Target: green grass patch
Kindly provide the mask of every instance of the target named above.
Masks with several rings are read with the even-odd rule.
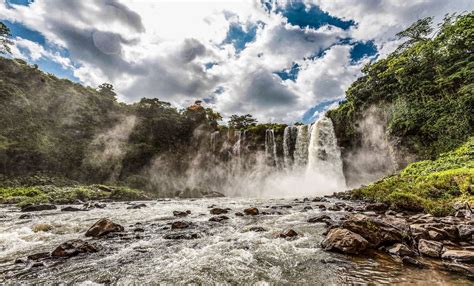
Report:
[[[447,215],[453,212],[453,204],[457,202],[465,202],[474,203],[474,137],[472,137],[465,144],[454,151],[443,154],[436,160],[430,161],[430,160],[413,163],[408,166],[398,174],[384,178],[370,185],[357,189],[352,192],[354,198],[388,203],[395,209],[414,211],[422,211],[438,215]]]

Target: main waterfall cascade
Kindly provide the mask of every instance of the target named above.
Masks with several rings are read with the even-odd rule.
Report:
[[[346,187],[342,168],[341,153],[337,143],[332,122],[329,118],[324,117],[311,125],[286,126],[282,129],[277,125],[273,128],[265,129],[253,128],[243,131],[229,129],[222,133],[216,131],[211,133],[207,149],[210,156],[206,156],[204,148],[195,155],[201,159],[201,164],[190,173],[194,176],[185,179],[185,185],[191,188],[205,189],[222,193],[227,196],[266,197],[287,197],[331,194],[336,191],[343,191]]]

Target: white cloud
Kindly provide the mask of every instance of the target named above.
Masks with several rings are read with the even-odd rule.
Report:
[[[304,1],[317,4],[332,15],[357,22],[357,26],[345,31],[335,27],[324,26],[318,29],[304,29],[288,24],[281,14],[267,13],[261,7],[258,0],[238,1],[223,1],[209,0],[205,2],[194,0],[180,1],[121,1],[115,0],[77,1],[44,0],[34,2],[29,6],[16,6],[12,9],[0,3],[0,18],[21,23],[31,29],[41,32],[51,44],[66,48],[70,53],[70,60],[28,40],[16,38],[17,46],[26,49],[31,60],[46,57],[67,67],[71,66],[71,59],[75,64],[74,75],[86,84],[94,86],[106,81],[114,84],[121,100],[131,102],[143,97],[156,97],[183,106],[191,103],[198,98],[211,98],[211,106],[228,116],[234,113],[252,113],[261,121],[295,121],[300,119],[304,112],[318,103],[344,97],[344,91],[359,75],[363,63],[351,64],[349,45],[342,45],[339,39],[374,40],[382,56],[391,52],[398,44],[394,35],[420,17],[435,15],[439,18],[448,12],[474,9],[474,2],[467,0],[415,0],[411,1],[381,0],[324,0]],[[247,44],[246,48],[238,54],[232,44],[220,45],[226,37],[230,24],[264,22],[257,28],[255,41]],[[272,72],[289,68],[296,61],[300,66],[299,75],[295,81],[281,79]],[[209,70],[204,70],[204,63],[218,63]],[[323,51],[327,52],[320,58],[308,58]],[[213,93],[219,88],[220,94]]]

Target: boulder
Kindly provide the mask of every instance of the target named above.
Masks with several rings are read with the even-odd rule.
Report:
[[[354,207],[350,206],[345,206],[344,209],[344,211],[349,212],[353,212],[355,210]]]
[[[39,205],[27,205],[21,208],[21,211],[24,212],[42,211],[47,210],[53,210],[58,208],[54,205],[48,204],[41,204]]]
[[[462,224],[457,226],[460,239],[464,241],[472,242],[474,239],[474,226],[472,225]]]
[[[326,210],[326,206],[324,205],[318,205],[318,208],[321,210]]]
[[[27,259],[36,261],[37,260],[48,258],[52,255],[48,252],[40,252],[42,253],[37,253],[30,255],[27,256]]]
[[[435,258],[439,258],[441,255],[443,244],[439,242],[429,240],[421,239],[418,244],[418,250],[420,254],[431,257]]]
[[[474,278],[474,270],[473,268],[462,264],[456,263],[444,262],[443,265],[444,269],[451,272],[461,274],[472,278],[473,276]]]
[[[118,224],[117,224],[106,218],[101,218],[103,219],[98,220],[94,225],[89,228],[85,235],[87,237],[100,237],[109,234],[109,233],[120,232],[124,231],[124,227]]]
[[[236,216],[244,216],[244,214],[240,212],[236,212],[235,215]]]
[[[257,208],[253,207],[254,208],[248,208],[244,210],[244,213],[247,215],[257,215],[259,214],[259,210]]]
[[[283,238],[291,238],[299,236],[297,235],[299,234],[295,231],[291,229],[287,230],[286,230],[279,234],[278,237]]]
[[[216,222],[223,222],[221,221],[229,220],[229,217],[222,215],[220,216],[216,216],[209,219],[209,221]]]
[[[191,222],[183,221],[176,221],[171,224],[171,229],[181,229],[190,228],[188,227],[192,226],[192,224]]]
[[[62,208],[61,211],[66,212],[73,212],[82,211],[86,211],[86,209],[80,209],[75,207],[67,206],[69,207]]]
[[[135,204],[128,207],[126,208],[129,209],[140,209],[146,207],[147,207],[147,205],[142,203],[140,204]]]
[[[329,206],[327,209],[331,211],[340,211],[341,209],[342,208],[337,205],[331,205],[333,206]]]
[[[309,223],[324,223],[329,220],[331,220],[331,219],[328,215],[322,214],[317,216],[309,218],[307,221]]]
[[[186,240],[197,239],[201,237],[201,234],[197,233],[183,232],[179,233],[172,233],[166,234],[162,237],[165,239],[182,240],[180,239]]]
[[[82,253],[93,253],[98,251],[98,249],[95,245],[79,239],[74,239],[76,240],[70,240],[63,243],[56,248],[51,254],[52,257],[70,257],[75,256]]]
[[[306,206],[301,210],[304,212],[311,210],[312,210],[314,209],[310,206]]]
[[[189,210],[185,211],[173,211],[173,216],[180,217],[185,217],[189,215],[190,213],[191,215],[191,211]]]
[[[415,252],[411,250],[408,246],[405,245],[400,243],[397,243],[392,246],[388,248],[387,247],[387,252],[392,255],[401,256],[414,256],[415,254]]]
[[[30,214],[23,214],[19,216],[19,219],[28,219],[32,218],[32,215]]]
[[[458,249],[460,250],[454,249],[449,249],[445,251],[444,251],[442,255],[441,256],[442,259],[447,259],[457,261],[457,262],[474,263],[474,252],[473,250],[463,249]]]
[[[408,240],[410,236],[410,229],[404,220],[395,218],[391,219],[388,218],[382,219],[371,217],[361,214],[354,214],[349,216],[346,220],[341,223],[341,227],[349,230],[362,236],[371,244],[376,247],[383,245],[391,244]]]
[[[343,253],[358,254],[366,250],[368,246],[368,241],[358,234],[346,229],[340,228],[334,228],[329,231],[326,237],[322,242],[321,245],[325,250],[332,251],[338,251]]]
[[[227,209],[217,208],[213,208],[210,210],[210,214],[215,215],[219,215],[228,213],[228,210]]]
[[[419,268],[428,268],[428,265],[417,260],[413,258],[408,256],[404,256],[403,258],[402,256],[402,262],[404,265],[408,265],[413,266]]]
[[[249,231],[258,232],[264,232],[268,231],[264,228],[259,226],[253,226],[255,227],[251,227],[247,230]]]

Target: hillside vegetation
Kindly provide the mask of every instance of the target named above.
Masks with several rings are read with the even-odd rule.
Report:
[[[423,211],[432,213],[438,215],[443,215],[452,213],[454,204],[465,202],[474,203],[474,136],[463,145],[454,151],[448,152],[440,155],[438,159],[432,161],[428,160],[413,163],[409,165],[399,173],[395,175],[387,177],[368,186],[353,190],[352,196],[357,199],[363,199],[387,203],[396,209],[412,211]]]
[[[403,162],[403,155],[409,154],[418,159],[433,159],[440,154],[454,149],[465,142],[474,132],[474,12],[460,16],[449,16],[433,31],[431,17],[420,20],[398,35],[406,41],[396,51],[386,57],[366,66],[363,70],[364,75],[354,82],[346,93],[347,101],[327,114],[333,120],[339,142],[346,154],[359,147],[365,135],[361,132],[358,125],[372,107],[379,111],[378,118],[385,128],[388,140],[395,143],[397,149],[406,151],[398,159]]]

